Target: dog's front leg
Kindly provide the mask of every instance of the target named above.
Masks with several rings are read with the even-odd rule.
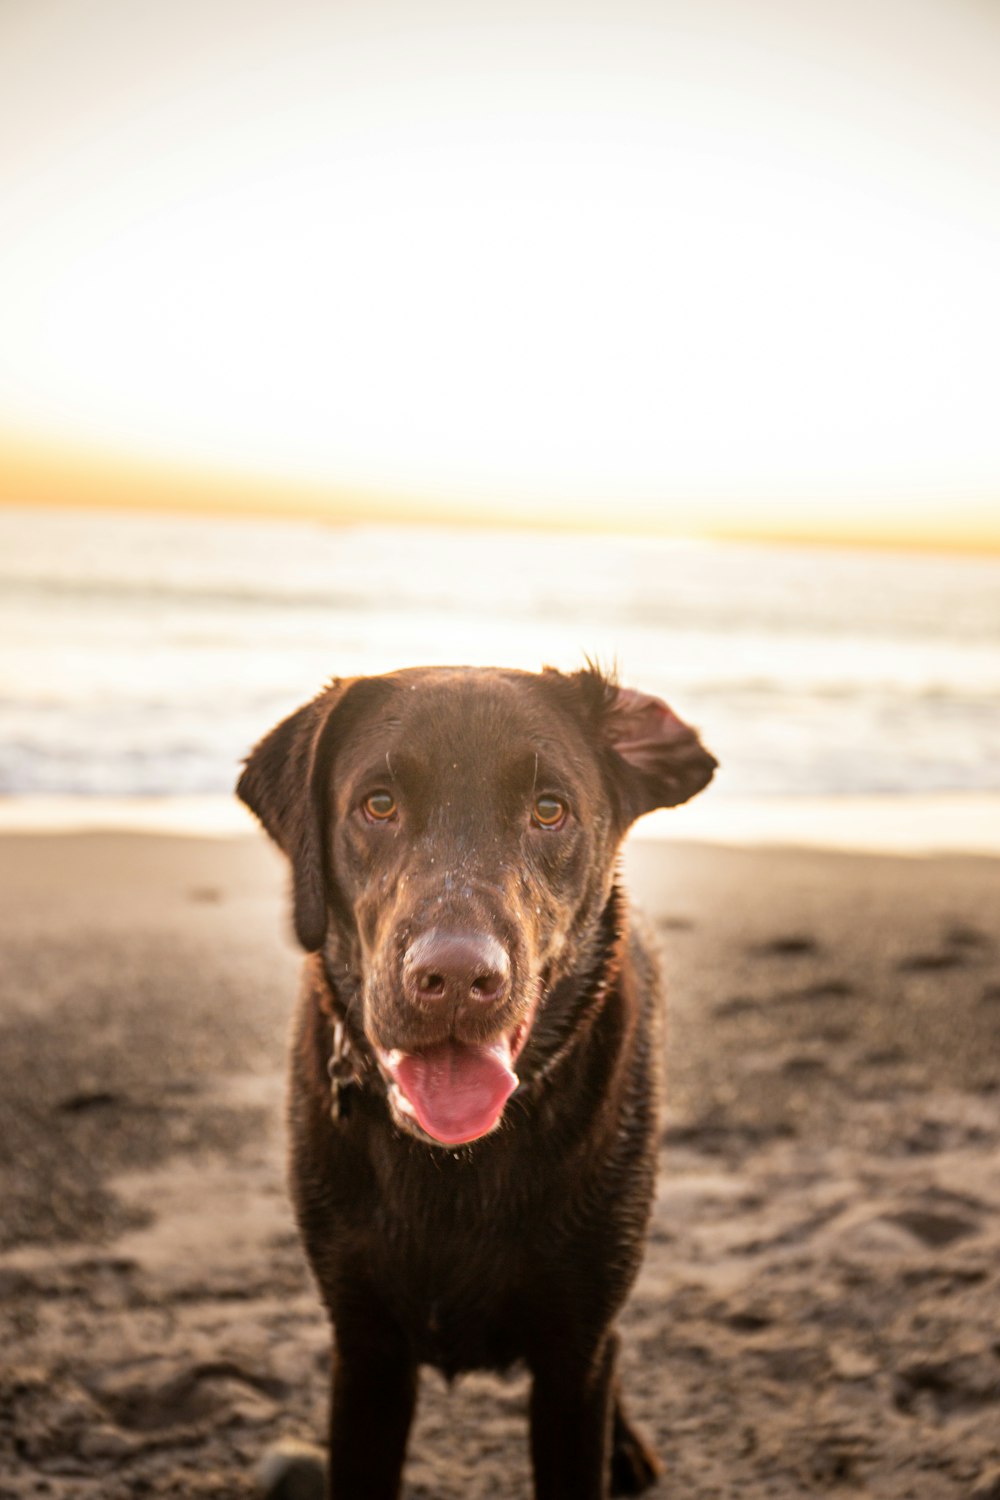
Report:
[[[330,1424],[329,1500],[397,1500],[407,1440],[416,1400],[417,1370],[403,1336],[386,1328],[353,1324],[337,1331],[334,1345]]]
[[[606,1500],[610,1492],[610,1452],[618,1337],[610,1330],[587,1358],[561,1348],[555,1339],[532,1360],[533,1380],[530,1409],[531,1446],[536,1500]]]

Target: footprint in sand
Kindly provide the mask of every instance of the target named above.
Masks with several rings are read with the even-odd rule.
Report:
[[[848,981],[835,977],[821,980],[793,991],[787,998],[794,1000],[815,1001],[830,999],[848,998],[855,994],[855,987]]]
[[[946,945],[956,947],[988,949],[993,946],[990,938],[980,930],[964,923],[956,922],[945,933],[944,940]]]
[[[716,1017],[722,1019],[734,1018],[761,1011],[761,1002],[752,996],[742,995],[736,995],[725,1000],[715,1006],[713,1012]]]
[[[809,1053],[792,1053],[781,1063],[780,1072],[786,1076],[793,1077],[817,1077],[828,1074],[830,1070],[825,1058]]]
[[[887,1221],[899,1225],[928,1248],[940,1248],[978,1232],[979,1226],[974,1222],[958,1216],[918,1209],[914,1209],[886,1215]]]
[[[82,1091],[65,1097],[57,1102],[56,1108],[59,1112],[74,1114],[109,1108],[127,1102],[124,1095],[108,1090],[99,1090]]]
[[[969,1500],[1000,1500],[1000,1465],[989,1469],[981,1476],[970,1493]]]
[[[692,919],[682,916],[667,916],[658,920],[657,925],[661,930],[683,932],[694,930],[695,924]]]
[[[756,946],[752,951],[761,956],[772,956],[789,957],[817,954],[820,950],[820,945],[810,934],[794,933],[776,937]]]
[[[896,1045],[867,1051],[862,1054],[860,1060],[863,1065],[877,1068],[894,1067],[907,1062],[907,1055],[903,1048]]]
[[[223,898],[223,893],[220,889],[213,887],[197,887],[189,890],[188,899],[195,903],[216,904],[221,902]]]
[[[963,923],[953,923],[944,933],[939,947],[917,952],[903,957],[896,966],[902,972],[933,972],[962,967],[975,960],[977,954],[982,955],[993,946],[991,939],[978,929]]]
[[[753,1335],[760,1333],[772,1327],[777,1320],[776,1315],[770,1311],[755,1307],[740,1307],[726,1314],[724,1320],[731,1329],[738,1333]]]
[[[830,977],[773,997],[773,1003],[792,1004],[851,998],[857,993],[850,982],[837,977]],[[762,1010],[765,1004],[756,997],[744,994],[738,994],[725,1000],[715,1007],[714,1014],[721,1018],[731,1018]]]
[[[185,1366],[163,1361],[154,1374],[147,1369],[141,1373],[112,1371],[91,1386],[90,1393],[120,1427],[137,1432],[152,1432],[195,1425],[208,1419],[214,1422],[227,1413],[238,1410],[244,1418],[266,1418],[273,1413],[274,1403],[287,1393],[283,1381],[253,1372],[232,1361],[221,1360]]]
[[[1000,1402],[1000,1375],[995,1358],[989,1351],[941,1359],[920,1359],[902,1367],[896,1372],[893,1382],[893,1401],[898,1411],[908,1416],[933,1415],[940,1419],[960,1417]]]
[[[850,1026],[835,1024],[817,1026],[814,1034],[817,1039],[833,1046],[839,1046],[850,1041],[855,1033]]]
[[[967,961],[964,953],[956,949],[942,949],[912,954],[902,958],[897,965],[899,972],[937,972],[965,966]]]
[[[919,1202],[883,1216],[886,1221],[897,1225],[905,1230],[927,1248],[938,1249],[978,1233],[982,1227],[982,1215],[988,1211],[986,1205],[974,1199],[942,1190],[935,1190],[925,1194]]]

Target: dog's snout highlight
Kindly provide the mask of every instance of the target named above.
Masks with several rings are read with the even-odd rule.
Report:
[[[510,959],[505,949],[496,938],[486,934],[449,931],[433,928],[417,937],[407,950],[403,962],[402,978],[405,998],[414,1003],[440,1003],[455,1009],[485,1004],[498,1004],[507,998],[510,988]]]

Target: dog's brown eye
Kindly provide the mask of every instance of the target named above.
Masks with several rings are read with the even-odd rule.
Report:
[[[364,799],[363,808],[366,815],[371,821],[386,821],[394,816],[397,805],[391,793],[383,790],[379,790],[370,794]]]
[[[550,829],[561,827],[567,816],[567,806],[560,798],[549,795],[543,795],[536,798],[533,805],[532,813],[533,821],[539,826]]]

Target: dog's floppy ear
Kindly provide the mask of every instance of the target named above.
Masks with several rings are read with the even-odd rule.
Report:
[[[678,805],[692,798],[711,781],[718,761],[702,744],[695,730],[686,724],[661,699],[620,685],[593,666],[575,675],[606,748],[611,751],[611,764],[616,780],[624,794],[624,809],[630,821],[653,809]]]
[[[238,797],[254,812],[271,838],[287,856],[292,867],[294,927],[298,940],[306,951],[317,951],[324,943],[328,921],[324,850],[323,846],[325,745],[330,722],[348,684],[334,681],[317,697],[277,725],[249,754],[236,788]]]

